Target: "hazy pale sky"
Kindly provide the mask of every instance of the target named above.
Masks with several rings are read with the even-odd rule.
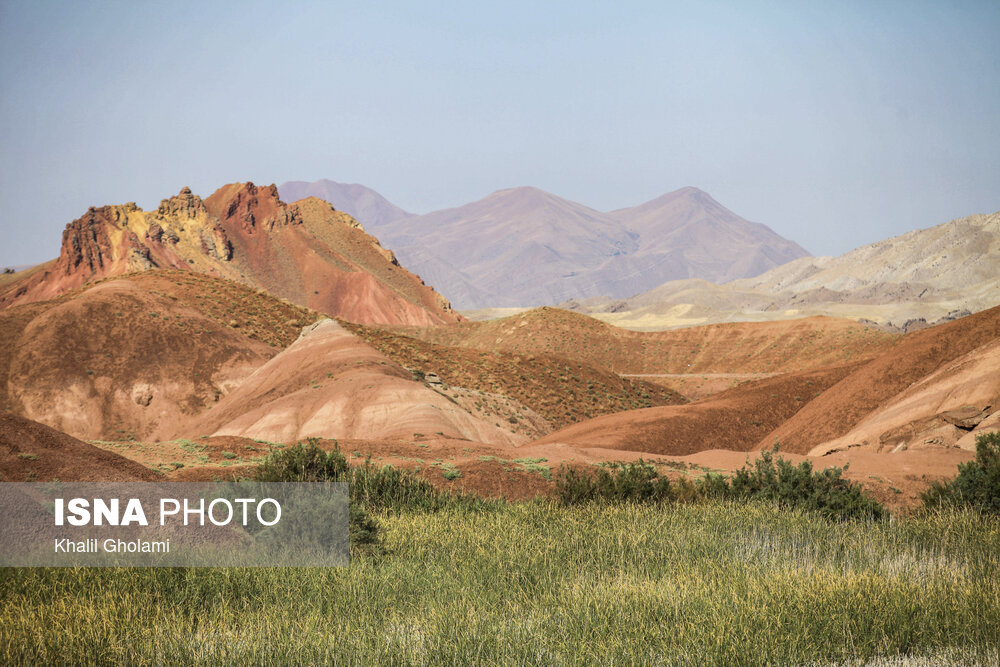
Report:
[[[332,180],[365,184],[413,213],[458,206],[505,187],[533,185],[603,211],[637,204],[689,184],[699,187],[741,216],[767,225],[816,254],[839,254],[856,246],[965,215],[1000,210],[1000,2],[807,2],[399,2],[18,2],[0,0],[0,266],[38,262],[57,256],[62,228],[90,206],[134,201],[148,209],[187,185],[203,197],[229,181]]]

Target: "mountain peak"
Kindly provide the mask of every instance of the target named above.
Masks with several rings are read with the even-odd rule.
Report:
[[[532,201],[557,200],[557,196],[533,186],[519,186],[497,190],[483,199],[502,199]]]
[[[42,269],[0,286],[0,310],[16,303],[46,300],[97,279],[151,269],[176,269],[210,274],[238,281],[316,310],[362,323],[427,325],[458,321],[447,300],[398,263],[393,253],[364,231],[355,220],[323,200],[306,198],[288,206],[281,200],[276,185],[261,186],[248,182],[224,185],[204,201],[185,187],[176,196],[164,199],[156,210],[145,212],[133,203],[115,206],[90,207],[83,216],[68,224],[63,234],[61,256]]]
[[[676,190],[666,193],[634,208],[639,208],[647,206],[659,206],[675,202],[688,202],[707,207],[718,207],[723,209],[725,208],[706,192],[694,186],[686,186]]]
[[[199,213],[207,212],[204,203],[200,197],[192,193],[189,187],[184,186],[180,191],[179,194],[171,198],[162,200],[156,212],[160,216],[175,216],[185,218],[195,218]]]
[[[259,228],[270,231],[276,227],[297,223],[301,221],[286,205],[280,198],[276,185],[258,186],[249,181],[245,183],[234,183],[222,187],[205,200],[204,204],[210,214],[217,218],[225,225],[236,222],[244,232],[252,234]]]

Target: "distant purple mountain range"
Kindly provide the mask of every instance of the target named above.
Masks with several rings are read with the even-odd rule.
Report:
[[[323,180],[312,183],[290,182],[278,187],[283,200],[289,202],[309,196],[320,197],[359,220],[384,246],[394,250],[401,263],[451,300],[455,308],[550,305],[573,299],[605,296],[618,299],[644,292],[672,279],[699,278],[717,283],[758,275],[776,266],[810,254],[797,244],[780,236],[765,225],[744,220],[695,187],[686,187],[636,206],[603,213],[530,186],[502,190],[464,206],[417,215],[404,211],[367,186]]]

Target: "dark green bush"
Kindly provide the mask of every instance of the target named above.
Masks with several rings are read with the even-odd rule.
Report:
[[[674,500],[672,485],[668,478],[660,476],[654,467],[640,460],[636,463],[615,465],[610,471],[606,468],[602,468],[591,474],[582,473],[573,468],[563,465],[556,479],[556,490],[557,496],[563,504],[570,505],[596,500],[603,500],[615,502],[656,502]]]
[[[482,509],[492,503],[476,496],[452,493],[438,489],[425,479],[411,472],[390,466],[375,466],[367,459],[363,465],[351,469],[351,500],[372,509],[393,511],[404,510],[416,510],[435,511],[447,508]]]
[[[473,495],[455,494],[437,489],[429,481],[410,472],[390,466],[374,466],[368,458],[361,466],[351,467],[337,446],[328,452],[319,447],[319,438],[309,438],[306,442],[274,452],[259,465],[254,480],[264,482],[315,482],[328,481],[349,483],[350,501],[350,533],[352,545],[375,545],[378,541],[378,524],[368,513],[374,511],[424,510],[435,511],[447,508],[457,508],[465,510],[479,510],[496,504]]]
[[[721,475],[709,473],[694,483],[683,478],[673,482],[659,474],[653,465],[642,462],[616,465],[612,470],[602,469],[592,473],[582,473],[566,466],[561,467],[556,479],[556,498],[565,506],[591,501],[620,502],[687,502],[712,499],[747,500],[772,502],[782,507],[799,508],[818,512],[830,518],[882,518],[886,513],[882,505],[864,494],[860,486],[842,477],[844,468],[829,468],[816,473],[808,461],[796,466],[771,452],[763,452],[752,468],[745,466],[728,479]]]
[[[1000,432],[993,432],[976,436],[976,459],[958,466],[958,475],[948,483],[935,482],[922,496],[924,508],[933,509],[949,506],[972,508],[987,514],[1000,514]]]
[[[339,451],[339,446],[328,453],[318,446],[318,439],[311,438],[307,440],[308,446],[299,443],[293,447],[273,451],[259,466],[253,479],[264,482],[301,482],[346,481],[349,468],[345,458]]]
[[[888,514],[881,504],[864,493],[861,486],[842,477],[847,467],[842,468],[832,467],[816,472],[810,461],[804,461],[797,466],[781,457],[775,457],[773,452],[763,451],[751,469],[745,466],[735,473],[729,481],[728,497],[734,499],[763,500],[773,502],[782,507],[794,507],[818,512],[830,518],[842,519],[853,518],[881,518]]]
[[[328,453],[318,446],[318,438],[309,438],[306,445],[299,443],[295,446],[273,452],[259,466],[253,479],[262,482],[351,482],[351,470],[338,447]],[[351,546],[357,549],[368,550],[376,550],[379,543],[379,528],[377,522],[369,515],[368,510],[355,500],[353,485],[350,485],[349,528]]]

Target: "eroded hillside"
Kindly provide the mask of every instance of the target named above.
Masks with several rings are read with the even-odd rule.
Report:
[[[228,278],[324,313],[360,322],[430,325],[460,320],[446,300],[408,271],[352,218],[315,197],[288,204],[279,199],[275,186],[259,187],[250,182],[226,185],[204,201],[185,187],[177,196],[163,200],[155,211],[143,211],[133,203],[89,209],[86,214],[65,227],[59,259],[11,277],[0,286],[0,307],[48,299],[105,277],[152,269],[178,269]]]

